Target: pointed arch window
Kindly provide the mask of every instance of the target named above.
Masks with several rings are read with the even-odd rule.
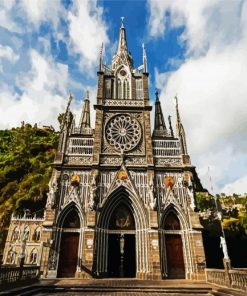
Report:
[[[165,219],[164,228],[166,230],[179,230],[181,229],[179,220],[175,213],[171,212],[170,212]]]
[[[109,99],[110,97],[111,99],[111,83],[112,83],[110,79],[106,79],[108,80],[105,80],[105,97]]]
[[[18,227],[15,227],[13,231],[11,240],[14,241],[19,240],[20,236],[20,231]]]
[[[28,241],[29,239],[30,234],[30,230],[28,226],[26,226],[24,230],[23,237],[23,239]]]
[[[36,228],[36,229],[33,235],[33,240],[38,241],[40,241],[41,235],[41,228],[40,227]]]
[[[29,263],[32,264],[37,264],[38,254],[38,253],[37,249],[33,249],[30,254],[30,256]]]
[[[126,82],[126,99],[130,99],[130,85],[128,79]]]
[[[15,262],[16,253],[14,247],[12,246],[11,245],[8,251],[6,262],[8,264],[14,264]]]
[[[142,79],[136,79],[136,99],[142,99],[143,97],[143,86]]]
[[[123,83],[123,99],[126,99],[127,97],[126,95],[127,91],[126,93],[127,87],[127,83],[126,78]]]
[[[119,78],[118,80],[117,90],[118,94],[118,99],[122,99],[122,88],[121,81]]]

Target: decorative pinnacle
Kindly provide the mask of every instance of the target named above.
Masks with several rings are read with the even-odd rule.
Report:
[[[124,28],[124,17],[122,15],[121,20],[121,28]]]
[[[90,100],[89,99],[89,91],[87,89],[86,94],[86,99]]]
[[[155,94],[156,96],[156,101],[159,101],[159,93],[157,89],[156,90]]]

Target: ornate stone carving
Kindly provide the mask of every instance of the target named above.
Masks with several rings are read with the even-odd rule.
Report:
[[[174,166],[181,166],[182,164],[181,159],[179,158],[155,158],[155,165],[164,166],[169,166],[167,167]]]
[[[111,99],[107,99],[105,100],[104,101],[104,105],[109,106],[136,106],[140,107],[144,106],[144,101],[142,100],[127,100]]]
[[[140,141],[142,132],[141,129],[140,123],[134,118],[126,114],[120,114],[115,116],[111,119],[108,122],[105,129],[105,135],[107,140],[109,144],[119,151],[129,151],[136,147]]]
[[[101,158],[101,162],[102,164],[111,165],[120,165],[122,161],[121,157],[110,157],[104,156],[102,157]]]
[[[57,252],[53,249],[51,249],[48,262],[48,269],[51,270],[56,270],[57,262]]]
[[[66,156],[65,159],[65,163],[69,164],[90,165],[92,162],[92,156]]]

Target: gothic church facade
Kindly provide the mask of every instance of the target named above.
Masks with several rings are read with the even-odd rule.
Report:
[[[66,277],[90,278],[95,277],[133,277],[141,279],[159,279],[174,278],[197,279],[203,278],[205,258],[202,237],[202,230],[196,210],[195,192],[203,190],[187,151],[185,134],[180,116],[177,102],[176,107],[177,119],[175,132],[169,119],[169,128],[165,122],[158,94],[156,92],[154,130],[151,132],[150,119],[152,108],[149,97],[147,59],[145,50],[143,46],[143,65],[134,70],[132,58],[127,46],[126,32],[123,22],[120,29],[117,52],[113,57],[111,66],[104,66],[101,53],[98,75],[97,103],[93,106],[96,112],[95,129],[90,128],[90,102],[88,93],[84,101],[79,126],[76,126],[70,111],[70,96],[61,131],[59,146],[54,162],[44,219],[38,222],[34,219],[25,221],[25,225],[35,225],[40,233],[36,245],[37,252],[34,263],[30,261],[32,246],[32,236],[28,234],[23,238],[22,230],[16,228],[24,223],[17,219],[12,219],[4,254],[4,264],[17,264],[17,260],[9,255],[10,246],[13,254],[13,240],[15,240],[16,253],[20,252],[25,239],[26,264],[38,264],[43,277],[53,278]],[[18,238],[12,235],[18,232]]]

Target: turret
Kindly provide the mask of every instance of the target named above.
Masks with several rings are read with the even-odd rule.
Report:
[[[142,44],[143,52],[143,72],[146,73],[148,72],[147,65],[147,58],[146,51],[144,43]]]
[[[82,133],[86,131],[91,128],[90,119],[90,104],[89,95],[89,91],[87,91],[86,95],[86,99],[85,97],[84,101],[81,116],[79,126],[81,134]]]
[[[175,96],[176,106],[176,110],[177,120],[176,125],[177,135],[180,140],[181,148],[182,155],[183,154],[188,154],[187,150],[186,139],[184,128],[181,121],[178,105],[178,100],[177,96]]]
[[[167,131],[163,114],[159,98],[158,91],[156,91],[155,96],[156,94],[155,109],[155,122],[153,134],[153,137],[164,137],[168,136],[168,135]]]

